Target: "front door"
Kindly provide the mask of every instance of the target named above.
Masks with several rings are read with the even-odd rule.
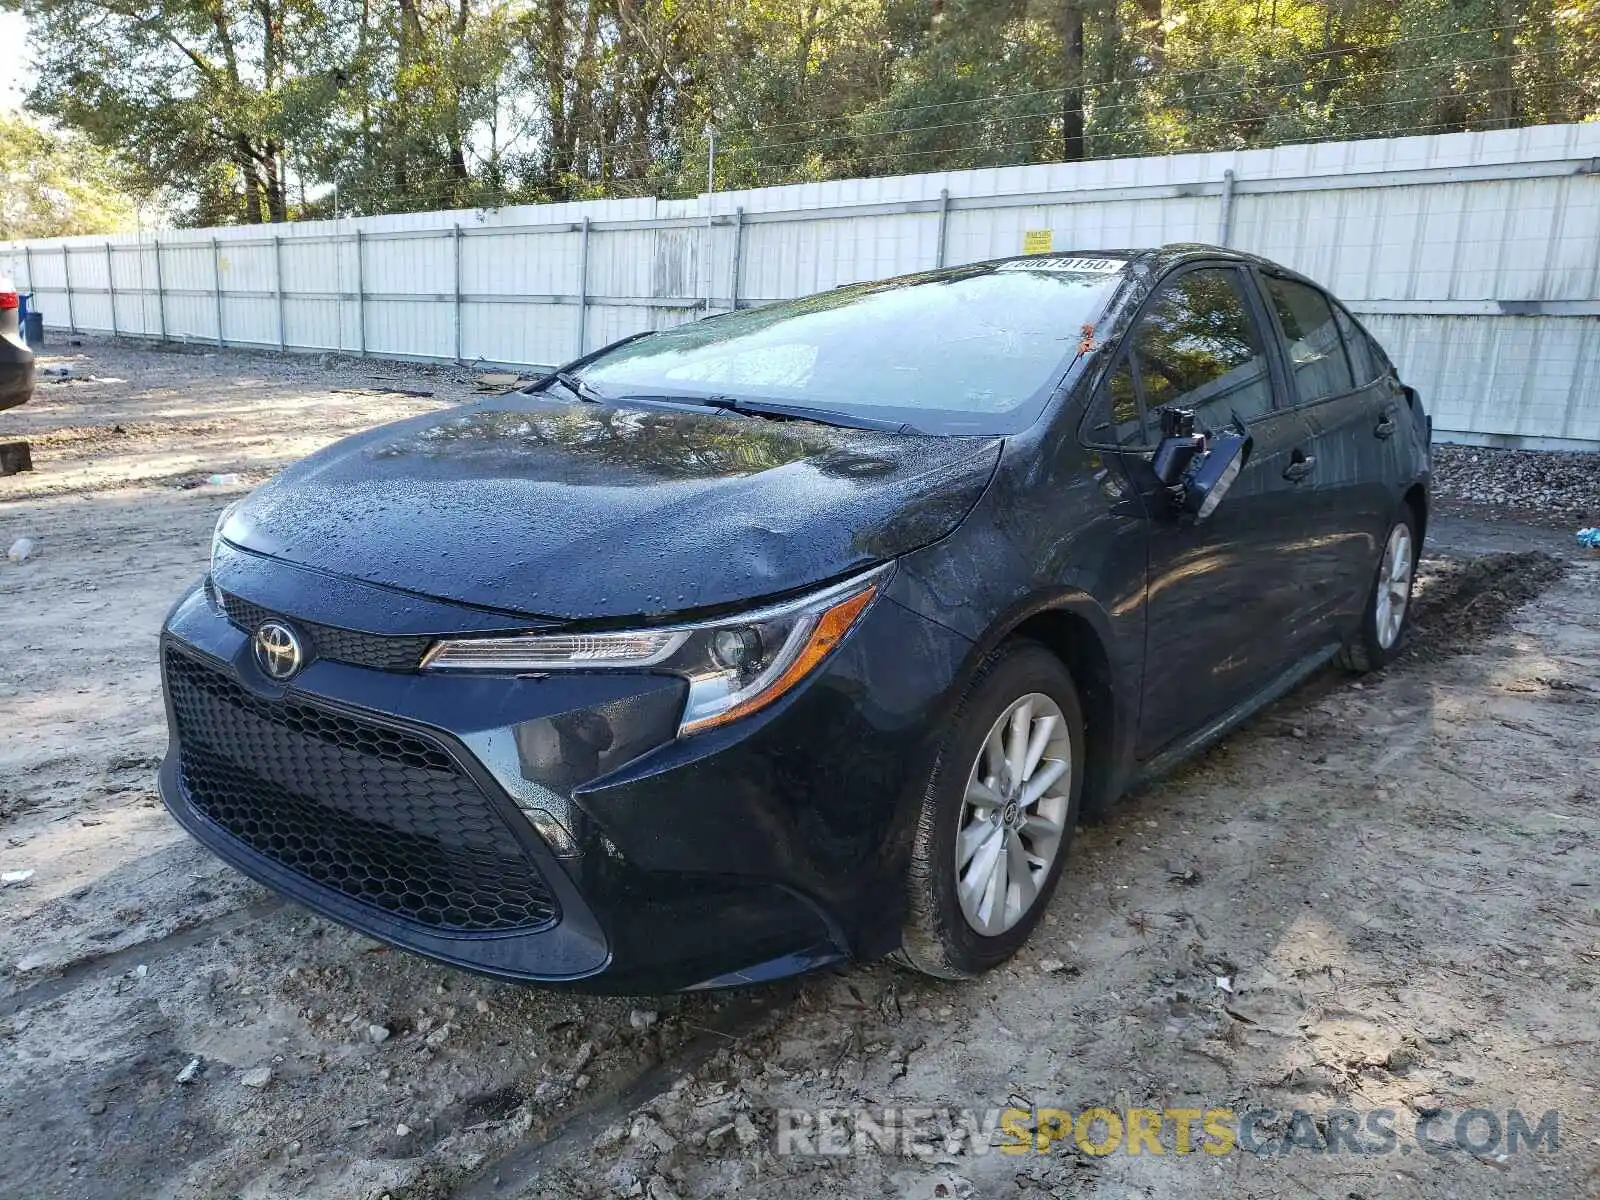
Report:
[[[1146,672],[1140,722],[1139,755],[1145,758],[1215,719],[1304,656],[1311,649],[1300,617],[1308,600],[1301,582],[1299,550],[1311,532],[1312,512],[1304,487],[1311,435],[1303,416],[1275,401],[1283,386],[1263,332],[1266,327],[1257,294],[1240,267],[1218,265],[1187,269],[1161,284],[1130,333],[1122,386],[1135,388],[1145,422],[1154,423],[1162,407],[1193,409],[1200,429],[1221,430],[1237,419],[1245,423],[1253,439],[1251,456],[1223,502],[1203,523],[1177,519],[1155,494],[1149,500]],[[1157,435],[1151,428],[1144,438],[1152,446]]]

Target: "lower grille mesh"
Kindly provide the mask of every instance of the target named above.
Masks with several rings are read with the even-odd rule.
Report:
[[[438,743],[297,701],[267,701],[190,657],[169,650],[166,657],[167,682],[178,733],[182,779],[190,802],[207,817],[249,847],[313,881],[419,924],[446,930],[482,932],[539,927],[553,922],[559,911],[549,888],[487,796]]]

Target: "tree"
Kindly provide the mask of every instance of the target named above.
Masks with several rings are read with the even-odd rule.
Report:
[[[174,190],[181,219],[198,224],[333,214],[390,212],[603,196],[696,194],[705,187],[706,126],[717,129],[717,187],[1194,150],[1243,148],[1309,140],[1490,128],[1600,117],[1600,0],[329,0],[166,0],[25,0],[40,71],[28,104],[132,165],[137,187]]]
[[[187,195],[187,215],[196,222],[285,220],[287,215],[285,101],[291,78],[326,50],[328,29],[338,12],[303,0],[179,0],[149,7],[125,0],[31,0],[26,9],[38,58],[38,81],[29,97],[30,107],[80,131],[129,162],[141,187],[151,191],[175,184]]]
[[[123,189],[117,168],[94,146],[78,135],[51,131],[19,115],[0,111],[0,240],[18,240],[126,231],[135,225],[134,203]]]

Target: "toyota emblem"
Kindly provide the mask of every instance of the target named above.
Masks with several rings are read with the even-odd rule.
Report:
[[[268,621],[258,627],[253,638],[254,656],[260,668],[272,679],[282,681],[292,678],[304,665],[303,651],[298,637],[290,627],[278,621]]]

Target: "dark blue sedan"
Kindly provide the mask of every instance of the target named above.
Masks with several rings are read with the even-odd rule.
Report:
[[[1428,513],[1429,421],[1381,347],[1319,286],[1272,263],[1208,246],[1031,256],[852,286],[628,339],[568,365],[527,390],[374,430],[314,454],[229,510],[217,527],[210,571],[173,608],[161,645],[172,740],[160,777],[166,805],[195,836],[241,870],[340,922],[439,960],[509,978],[628,992],[726,986],[889,953],[935,976],[966,978],[1002,962],[1026,941],[1058,882],[1078,820],[1199,749],[1333,658],[1358,671],[1383,666],[1401,647]]]

